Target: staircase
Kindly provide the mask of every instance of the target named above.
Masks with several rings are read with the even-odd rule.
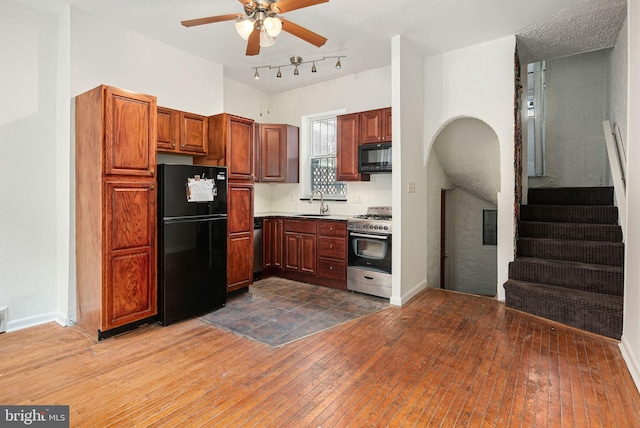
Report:
[[[618,225],[618,210],[613,204],[613,187],[583,187],[577,188],[552,188],[528,189],[528,205],[521,206],[521,215],[518,224],[517,257],[509,266],[509,280],[504,284],[507,307],[529,313],[581,329],[619,340],[622,334],[624,274],[623,270],[624,252],[621,229]]]

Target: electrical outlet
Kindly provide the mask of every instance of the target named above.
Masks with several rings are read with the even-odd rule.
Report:
[[[362,202],[362,196],[360,195],[354,195],[352,199],[352,203],[359,204],[363,203]]]
[[[6,329],[8,317],[8,309],[6,306],[2,306],[1,308],[0,306],[0,333],[6,332]]]

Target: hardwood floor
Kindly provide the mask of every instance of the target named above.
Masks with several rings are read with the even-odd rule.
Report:
[[[70,404],[71,427],[222,426],[342,427],[385,426],[518,426],[623,427],[640,426],[640,396],[622,359],[617,342],[506,309],[503,304],[490,299],[428,288],[403,307],[392,307],[275,349],[219,329],[197,318],[168,327],[148,326],[98,343],[77,327],[62,328],[53,323],[0,335],[0,404]]]

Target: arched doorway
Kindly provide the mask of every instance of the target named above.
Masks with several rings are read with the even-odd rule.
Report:
[[[439,218],[430,218],[428,227],[433,230],[437,227],[440,231],[440,253],[439,274],[442,288],[468,293],[495,296],[497,288],[497,194],[500,189],[499,143],[497,135],[489,125],[476,118],[465,117],[454,119],[445,125],[434,139],[428,162],[428,168],[438,169],[441,182],[441,208]]]

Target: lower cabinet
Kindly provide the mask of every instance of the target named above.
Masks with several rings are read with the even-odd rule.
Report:
[[[313,275],[316,273],[316,221],[284,219],[284,269],[290,270]]]
[[[254,190],[253,183],[230,183],[228,187],[227,201],[228,206],[227,241],[227,291],[232,291],[249,286],[253,280],[253,194]]]
[[[263,275],[280,276],[300,281],[341,289],[346,289],[347,274],[347,230],[345,221],[290,218],[266,218],[263,223]]]

